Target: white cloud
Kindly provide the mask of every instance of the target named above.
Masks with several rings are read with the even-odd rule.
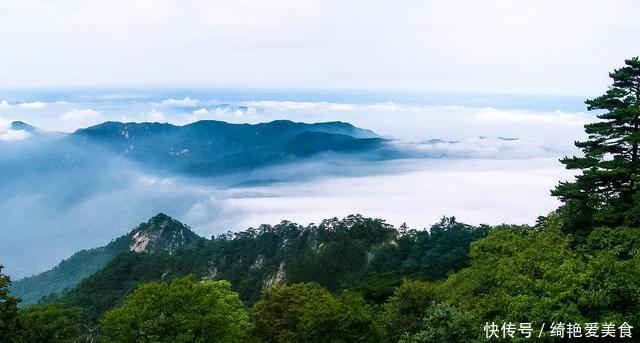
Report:
[[[351,104],[323,102],[306,102],[284,101],[248,101],[239,103],[242,105],[267,109],[284,110],[313,111],[317,110],[336,111],[348,111],[354,109],[355,105]]]
[[[343,216],[355,213],[382,218],[397,226],[406,221],[412,228],[420,229],[434,223],[444,215],[455,216],[462,221],[474,224],[526,223],[533,224],[538,216],[546,214],[558,206],[558,200],[549,196],[549,191],[560,180],[570,179],[572,175],[554,158],[539,159],[505,160],[423,160],[395,161],[387,163],[392,168],[408,168],[405,172],[370,176],[325,178],[303,183],[284,183],[266,187],[228,190],[227,206],[247,214],[236,227],[254,226],[264,223],[276,223],[283,219],[304,223],[315,222],[331,216]]]
[[[205,108],[201,108],[199,109],[194,111],[193,114],[193,115],[198,116],[204,116],[209,114],[209,111]]]
[[[17,105],[19,108],[31,110],[39,110],[47,108],[48,104],[44,102],[38,101],[34,101],[36,102],[29,102],[21,103]]]
[[[22,109],[31,110],[40,110],[46,108],[47,108],[48,104],[44,102],[39,101],[36,101],[32,102],[24,102],[16,104],[15,107]],[[8,109],[9,108],[13,107],[7,100],[3,100],[1,101],[0,102],[0,108]]]
[[[185,99],[176,99],[172,98],[168,99],[162,101],[163,104],[171,106],[180,107],[194,107],[198,105],[199,103],[198,99],[187,97],[183,98]]]
[[[4,132],[10,129],[11,127],[11,121],[5,119],[1,117],[0,118],[0,133]]]
[[[560,156],[567,152],[568,145],[550,145],[543,141],[537,141],[529,139],[523,139],[511,137],[476,137],[458,141],[442,141],[442,140],[418,142],[407,142],[401,141],[393,142],[399,149],[415,155],[430,158],[462,158],[485,159],[515,159],[541,157],[556,156]]]
[[[539,113],[528,111],[517,111],[501,110],[491,107],[484,107],[474,116],[477,121],[496,123],[535,123],[554,124],[583,125],[594,120],[595,118],[584,113],[568,113],[560,111],[555,111],[551,113]]]
[[[190,114],[185,115],[183,120],[179,122],[177,123],[181,125],[192,123],[201,120],[206,119],[210,119],[213,114],[213,113],[205,108],[201,108],[199,109],[194,111]]]
[[[190,114],[184,116],[184,120],[177,123],[180,124],[186,124],[201,120],[211,119],[222,120],[235,123],[240,122],[253,122],[257,118],[256,113],[257,114],[256,108],[249,106],[242,102],[237,105],[239,106],[231,105],[217,105],[210,109],[204,108],[197,109]]]
[[[111,120],[117,120],[121,122],[148,122],[165,123],[169,122],[168,118],[165,116],[164,112],[156,109],[152,109],[146,112],[141,113],[132,117],[127,116],[123,116],[119,118]],[[109,120],[104,118],[104,114],[102,114],[103,120]]]
[[[145,121],[152,122],[166,122],[167,120],[163,112],[155,109],[152,109],[146,113],[143,120]]]
[[[62,123],[63,128],[67,130],[73,130],[90,126],[95,125],[101,123],[104,119],[100,111],[98,111],[91,109],[79,109],[75,108],[68,111],[61,115],[59,119]]]
[[[0,141],[9,142],[11,142],[23,140],[30,137],[32,134],[28,132],[23,130],[11,130],[11,129],[4,132],[0,132]]]

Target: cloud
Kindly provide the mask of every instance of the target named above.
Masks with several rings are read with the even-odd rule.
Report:
[[[245,103],[240,103],[240,105],[223,104],[215,105],[209,109],[203,107],[194,111],[190,114],[184,116],[184,120],[177,124],[186,124],[201,120],[211,119],[224,120],[230,122],[244,122],[251,121],[251,119],[255,119],[257,112],[256,108],[250,106],[242,105]]]
[[[192,123],[201,120],[206,119],[210,119],[212,116],[212,112],[211,112],[205,108],[200,108],[200,109],[193,111],[192,114],[188,114],[184,116],[184,120],[178,123],[178,124],[182,125]]]
[[[594,120],[594,116],[589,116],[581,112],[577,113],[568,113],[560,111],[555,111],[551,113],[539,113],[528,111],[511,111],[501,110],[491,107],[486,107],[481,109],[475,116],[475,120],[484,122],[497,123],[535,123],[554,124],[583,125]]]
[[[560,156],[566,152],[567,146],[555,146],[547,144],[542,141],[538,141],[530,139],[522,139],[514,137],[478,137],[457,141],[432,140],[417,142],[396,141],[392,142],[399,150],[404,151],[413,156],[432,158],[492,159],[516,159],[555,156]]]
[[[295,110],[306,111],[316,110],[339,111],[347,111],[355,109],[355,105],[351,104],[338,103],[322,102],[306,102],[284,101],[247,101],[245,102],[241,102],[242,105],[262,108],[267,109]]]
[[[209,111],[205,108],[201,108],[199,109],[194,111],[193,114],[193,115],[198,116],[204,116],[209,114]]]
[[[0,133],[1,133],[5,131],[10,129],[11,127],[11,121],[5,119],[1,117],[0,118]]]
[[[9,142],[11,142],[23,140],[30,137],[32,134],[28,132],[23,130],[7,130],[7,131],[0,133],[0,141]]]
[[[75,108],[68,111],[61,115],[58,119],[62,122],[62,126],[66,129],[75,129],[82,128],[94,125],[101,123],[104,119],[100,111],[98,111],[91,109],[79,109]]]
[[[5,109],[10,107],[10,105],[7,100],[4,100],[0,101],[0,108],[5,108]]]
[[[316,222],[329,216],[343,216],[354,213],[383,218],[396,225],[406,222],[413,228],[421,229],[435,222],[444,215],[453,215],[463,221],[475,224],[525,223],[533,224],[538,216],[547,213],[557,207],[559,201],[549,196],[549,190],[560,180],[570,179],[572,175],[554,158],[498,161],[492,160],[449,160],[445,159],[393,161],[382,163],[397,172],[355,177],[340,177],[322,178],[302,183],[283,183],[265,187],[228,189],[226,206],[246,214],[238,227],[256,226],[262,223],[276,223],[283,219],[304,223]]]
[[[146,112],[141,113],[132,117],[127,116],[123,116],[117,119],[118,121],[125,122],[144,122],[161,123],[165,123],[169,122],[168,118],[165,116],[164,112],[156,109],[152,109]]]
[[[198,99],[187,97],[183,98],[185,99],[176,99],[172,98],[168,99],[162,101],[163,104],[176,107],[194,107],[198,105],[199,103]]]
[[[44,102],[38,101],[34,101],[36,102],[29,102],[21,103],[17,105],[19,108],[31,110],[38,110],[42,109],[47,108],[48,104]]]
[[[159,212],[164,212],[194,228],[198,233],[207,236],[232,230],[238,230],[264,223],[276,224],[285,218],[305,224],[326,218],[356,213],[383,218],[396,225],[406,222],[413,228],[422,228],[435,222],[443,215],[452,215],[471,223],[533,223],[538,215],[546,214],[559,203],[547,193],[559,180],[572,176],[555,158],[520,160],[471,160],[429,159],[363,163],[360,167],[323,161],[317,161],[273,168],[259,175],[265,178],[283,178],[283,174],[315,174],[321,177],[299,182],[284,182],[269,186],[236,188],[219,187],[214,179],[194,179],[146,172],[134,164],[117,159],[94,170],[78,170],[71,184],[65,176],[50,175],[44,179],[40,173],[30,178],[18,177],[14,182],[20,192],[14,194],[0,193],[0,214],[9,229],[0,233],[0,257],[9,267],[10,273],[42,271],[51,268],[54,263],[80,249],[102,245]],[[337,171],[340,176],[332,176],[331,171]],[[74,200],[67,203],[70,194]],[[39,225],[44,219],[46,226]]]
[[[146,113],[144,117],[144,121],[153,122],[166,122],[167,120],[163,112],[159,111],[155,109],[152,109]]]

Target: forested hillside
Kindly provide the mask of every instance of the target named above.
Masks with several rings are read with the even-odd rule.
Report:
[[[87,309],[96,320],[104,311],[116,305],[140,283],[155,280],[167,280],[189,274],[202,278],[228,280],[244,302],[249,306],[258,300],[263,290],[275,285],[285,283],[314,282],[334,292],[356,288],[375,301],[384,301],[405,276],[433,280],[444,278],[447,272],[459,269],[468,264],[468,250],[470,242],[485,235],[488,228],[476,228],[458,223],[451,217],[432,227],[434,232],[410,230],[402,233],[382,221],[358,216],[350,216],[342,220],[333,219],[305,227],[286,221],[276,226],[264,225],[257,229],[215,237],[195,249],[184,250],[171,254],[160,251],[145,254],[131,253],[122,254],[97,273],[86,279],[59,300],[63,303]]]
[[[633,326],[640,324],[640,271],[639,267],[640,230],[628,228],[598,228],[578,241],[560,230],[564,224],[562,216],[556,213],[541,219],[537,226],[471,227],[446,217],[428,230],[396,229],[379,220],[357,216],[326,220],[320,224],[304,227],[289,222],[201,240],[192,248],[169,251],[125,252],[62,296],[43,299],[43,303],[17,311],[20,325],[52,335],[64,332],[75,338],[106,336],[117,342],[142,340],[136,325],[146,321],[156,336],[173,335],[166,332],[200,332],[204,335],[225,333],[233,341],[296,342],[303,341],[378,341],[429,342],[446,338],[451,341],[482,339],[484,322],[511,321],[539,324],[555,321],[628,323]],[[206,308],[195,309],[203,302],[210,302],[212,308],[222,307],[225,318],[236,322],[217,321],[215,325],[202,327],[199,319],[209,313]],[[222,304],[206,295],[209,289],[226,302]],[[51,326],[41,322],[44,317],[54,321]],[[157,321],[162,312],[170,316]],[[196,316],[185,323],[183,316]]]

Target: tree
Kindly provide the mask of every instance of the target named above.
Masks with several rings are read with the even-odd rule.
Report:
[[[436,342],[445,343],[468,342],[480,342],[485,341],[480,336],[480,330],[471,314],[463,311],[452,305],[445,303],[433,303],[427,310],[422,322],[422,327],[420,331],[413,335],[405,334],[400,341],[402,343],[421,343]]]
[[[444,279],[449,272],[458,270],[469,265],[469,246],[474,241],[487,235],[488,228],[484,226],[475,227],[457,222],[455,217],[443,217],[439,223],[431,226],[429,230],[413,233],[415,240],[407,258],[402,265],[402,273],[407,276],[423,278],[430,280]]]
[[[581,170],[583,174],[576,176],[575,182],[561,182],[551,193],[564,202],[563,211],[568,221],[565,231],[578,233],[585,237],[594,226],[617,226],[623,224],[637,227],[640,223],[640,190],[637,185],[640,172],[640,59],[635,57],[625,61],[625,65],[609,74],[614,83],[604,95],[586,101],[589,110],[599,111],[599,121],[585,125],[585,130],[588,135],[587,141],[579,141],[574,144],[583,151],[584,156],[565,157],[561,161],[567,169]]]
[[[122,305],[106,313],[101,323],[107,337],[107,342],[240,342],[246,339],[250,326],[247,313],[237,294],[230,290],[230,283],[226,281],[213,281],[209,280],[197,281],[191,275],[168,282],[152,282],[141,285]]]
[[[43,305],[34,305],[20,311],[20,324],[24,328],[22,336],[24,342],[35,343],[52,343],[77,342],[82,336],[80,328],[81,316],[81,311],[77,308],[65,308],[57,304],[47,304]]]
[[[9,287],[11,283],[10,278],[2,273],[3,266],[0,264],[0,336],[6,343],[19,342],[20,327],[19,320],[18,304],[20,300],[14,297],[9,294]]]
[[[422,319],[424,316],[429,305],[438,298],[437,285],[433,283],[415,280],[406,280],[395,290],[394,294],[384,306],[384,311],[383,315],[386,326],[391,339],[395,341],[404,334],[413,334],[419,331]]]
[[[276,285],[265,291],[262,297],[253,307],[253,317],[255,326],[254,337],[259,342],[369,342],[381,340],[382,332],[377,325],[372,311],[360,295],[350,292],[345,292],[336,297],[319,285],[307,283],[298,283],[290,286],[284,285]]]
[[[634,228],[619,227],[614,229],[606,228],[597,228],[588,236],[584,245],[579,247],[580,252],[588,262],[584,273],[580,280],[578,302],[583,313],[592,322],[627,322],[636,328],[640,323],[640,285],[638,281],[640,277],[640,231]]]
[[[580,283],[584,276],[585,264],[572,249],[570,239],[556,228],[547,228],[543,230],[522,229],[507,227],[492,229],[487,237],[473,243],[471,250],[471,265],[450,276],[443,284],[441,290],[442,300],[455,305],[463,310],[472,312],[478,320],[478,328],[486,321],[504,322],[530,322],[539,325],[556,321],[568,321],[583,322],[578,302]]]

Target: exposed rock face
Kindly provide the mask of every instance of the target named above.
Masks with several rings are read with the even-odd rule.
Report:
[[[136,232],[133,237],[133,241],[131,245],[130,250],[136,252],[144,252],[151,238],[149,235],[140,232]]]
[[[265,289],[267,289],[277,284],[283,283],[285,279],[284,265],[283,261],[279,266],[278,271],[272,276],[265,281]]]
[[[202,238],[198,236],[185,225],[174,219],[166,215],[161,213],[150,219],[147,223],[143,223],[131,232],[131,242],[129,250],[135,252],[144,252],[162,250],[172,253],[181,248],[189,248],[195,246]]]
[[[254,263],[250,268],[250,270],[256,270],[261,269],[264,263],[265,259],[263,255],[259,255],[255,262]]]
[[[218,270],[216,266],[210,263],[207,270],[207,278],[212,280],[215,279],[218,273]]]

